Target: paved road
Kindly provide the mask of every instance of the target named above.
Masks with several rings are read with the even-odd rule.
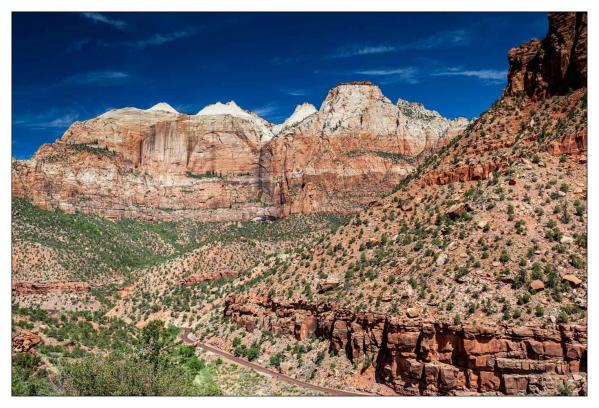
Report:
[[[199,347],[205,350],[209,351],[237,364],[253,369],[259,372],[273,377],[286,383],[303,388],[335,396],[367,396],[371,394],[347,391],[323,387],[298,380],[281,373],[269,369],[243,359],[215,347],[199,341],[195,341],[188,337],[190,333],[189,329],[184,328],[180,338],[182,342]]]

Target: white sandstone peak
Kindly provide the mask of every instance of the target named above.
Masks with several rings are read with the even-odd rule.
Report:
[[[422,103],[418,102],[410,102],[406,100],[402,99],[398,99],[397,105],[401,112],[405,114],[410,117],[428,119],[443,118],[437,111],[426,109]]]
[[[283,130],[293,126],[301,122],[306,118],[318,112],[316,108],[312,104],[308,103],[302,103],[304,104],[297,105],[293,113],[281,124],[273,126],[272,130],[275,135],[279,133]]]
[[[235,117],[238,117],[246,119],[253,123],[259,130],[261,135],[261,142],[264,143],[268,142],[273,136],[270,123],[253,112],[246,111],[240,107],[233,101],[225,103],[218,102],[210,105],[208,105],[199,111],[195,116],[205,116],[228,115]]]
[[[218,102],[214,104],[208,105],[201,109],[196,115],[198,116],[221,115],[228,115],[242,117],[248,117],[253,116],[248,112],[240,108],[234,101],[230,101],[225,103]]]
[[[157,111],[162,112],[173,113],[178,114],[178,111],[174,109],[171,105],[165,102],[160,102],[146,110],[149,111]]]

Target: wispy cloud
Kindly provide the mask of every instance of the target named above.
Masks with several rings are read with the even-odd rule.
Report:
[[[96,46],[105,47],[123,47],[138,50],[142,50],[146,48],[159,46],[176,41],[177,40],[189,37],[201,31],[200,28],[191,28],[187,29],[183,29],[176,31],[164,33],[155,33],[147,37],[135,40],[117,41],[112,42],[98,41]]]
[[[307,91],[303,89],[287,89],[283,90],[283,92],[291,96],[305,96],[307,95]]]
[[[352,73],[354,74],[363,75],[371,77],[371,76],[384,77],[381,83],[385,83],[404,82],[414,84],[419,82],[418,73],[419,75],[419,70],[414,67],[399,67],[401,68],[383,69],[373,69],[357,70]]]
[[[138,40],[130,44],[137,48],[142,49],[147,47],[158,46],[175,41],[179,39],[188,37],[194,35],[196,32],[196,30],[190,29],[181,30],[169,33],[157,33],[145,39]]]
[[[440,31],[425,37],[409,42],[397,44],[349,44],[338,48],[336,52],[329,56],[329,58],[344,58],[348,57],[387,53],[410,50],[426,50],[447,47],[455,47],[469,44],[472,38],[472,36],[469,30],[461,29],[463,30],[454,30]]]
[[[96,23],[100,23],[109,25],[120,30],[122,30],[127,26],[127,22],[123,20],[118,20],[110,17],[104,14],[95,12],[86,12],[81,14],[86,18]]]
[[[336,52],[329,57],[334,58],[341,58],[366,55],[387,53],[396,51],[396,47],[387,45],[360,45],[350,44],[338,48]]]
[[[269,103],[269,104],[259,107],[252,109],[253,112],[260,116],[267,116],[279,111],[280,107],[278,104],[274,103]]]
[[[79,118],[79,113],[70,112],[61,114],[54,110],[52,110],[44,113],[30,114],[19,117],[13,121],[13,125],[19,127],[23,127],[31,129],[37,129],[41,130],[46,129],[59,129],[68,127]]]
[[[506,78],[507,74],[507,70],[488,69],[484,69],[474,70],[458,68],[449,68],[444,71],[434,72],[429,75],[434,76],[456,76],[473,77],[482,80],[496,83],[503,82]]]
[[[68,52],[77,52],[81,50],[84,46],[92,42],[89,38],[81,38],[83,39],[79,39],[72,42],[67,49]]]
[[[307,58],[307,56],[303,55],[296,55],[292,56],[282,56],[273,57],[269,59],[269,62],[274,65],[284,65],[296,63],[301,61]]]
[[[461,46],[469,44],[472,38],[471,33],[467,30],[461,29],[463,30],[455,30],[441,31],[424,38],[411,42],[401,44],[396,47],[396,50],[400,51],[405,50],[426,50],[447,47],[452,47]]]
[[[95,71],[77,74],[68,77],[59,82],[58,85],[104,85],[112,82],[121,81],[130,77],[128,73],[121,71],[113,71],[109,70],[107,71]]]

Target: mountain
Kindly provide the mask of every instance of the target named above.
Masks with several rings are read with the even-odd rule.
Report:
[[[381,193],[390,192],[425,156],[466,127],[467,120],[450,121],[437,115],[417,116],[402,110],[383,96],[381,90],[373,84],[351,83],[337,86],[331,90],[318,112],[309,104],[300,105],[283,124],[275,126],[232,101],[207,106],[194,115],[179,114],[169,105],[162,102],[146,110],[131,107],[109,111],[96,118],[73,124],[56,143],[43,145],[30,160],[12,161],[12,196],[29,198],[34,204],[46,209],[58,208],[69,213],[81,212],[114,219],[177,220],[183,218],[210,221],[239,220],[265,216],[285,216],[291,213],[331,212],[348,213],[377,198]]]
[[[172,106],[165,102],[160,102],[151,107],[152,108],[147,109],[147,111],[157,111],[178,114],[178,113]]]
[[[263,330],[305,344],[321,338],[333,354],[345,357],[355,367],[356,375],[340,375],[325,366],[309,375],[317,382],[372,390],[378,385],[402,395],[537,394],[586,393],[587,349],[587,207],[587,124],[586,85],[586,13],[549,13],[549,34],[543,41],[534,40],[509,52],[510,69],[507,87],[502,97],[463,132],[431,155],[402,181],[397,192],[375,202],[317,245],[299,247],[294,253],[272,259],[231,285],[222,312],[251,339]],[[359,135],[364,126],[376,129],[379,144],[396,124],[398,134],[402,123],[390,104],[373,86],[341,86],[330,91],[318,114],[301,123],[293,132],[325,128],[329,135]],[[407,130],[403,154],[413,154],[435,144],[434,135],[411,139]],[[215,342],[231,349],[233,339],[245,337],[227,325],[213,337]],[[419,106],[399,101],[400,111],[418,117]],[[279,339],[265,350],[286,355],[285,340]],[[288,365],[289,373],[302,372],[299,366]],[[339,115],[339,106],[356,106]]]
[[[379,87],[369,82],[340,83],[329,91],[318,112],[310,115],[294,126],[283,130],[262,151],[264,167],[268,173],[264,185],[264,194],[271,202],[280,204],[282,214],[322,211],[350,213],[373,201],[383,192],[389,192],[416,167],[417,163],[435,149],[466,128],[468,121],[464,119],[452,121],[439,117],[422,117],[416,112],[403,111],[383,95]]]
[[[98,371],[109,384],[133,361],[129,383],[152,385],[169,369],[169,383],[197,386],[193,394],[268,395],[296,392],[283,385],[291,377],[325,392],[385,395],[588,395],[588,329],[588,227],[586,13],[550,13],[548,35],[508,51],[508,83],[500,98],[475,120],[447,119],[415,102],[388,100],[372,82],[341,83],[330,90],[319,109],[302,103],[284,123],[275,126],[231,101],[207,106],[195,115],[178,114],[163,102],[150,109],[122,108],[73,125],[57,142],[42,146],[31,160],[12,162],[12,248],[13,394],[90,394]],[[161,341],[166,367],[154,372],[144,365],[147,335]],[[269,371],[269,378],[239,369],[245,359]],[[142,382],[137,372],[153,373]],[[178,387],[169,393],[187,394]]]
[[[312,104],[306,103],[302,103],[304,104],[297,105],[293,113],[281,124],[273,126],[273,133],[277,134],[286,129],[297,124],[302,121],[309,116],[317,112],[317,110]]]

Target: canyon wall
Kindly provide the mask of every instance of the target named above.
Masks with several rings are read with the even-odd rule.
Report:
[[[373,312],[357,312],[338,308],[333,304],[277,303],[266,297],[249,301],[243,294],[230,294],[225,300],[225,315],[249,331],[257,328],[271,331],[276,334],[292,336],[300,341],[315,336],[329,340],[332,352],[345,354],[353,363],[369,361],[374,365],[376,381],[387,385],[401,395],[462,395],[481,393],[516,395],[533,394],[556,394],[565,381],[576,384],[575,392],[586,396],[587,344],[587,327],[578,325],[556,325],[547,328],[499,325],[493,326],[472,326],[422,320],[416,317],[400,319]]]
[[[587,13],[582,13],[570,12],[566,13],[549,13],[549,30],[544,40],[533,40],[509,51],[508,57],[510,65],[508,77],[508,84],[505,91],[506,95],[516,95],[521,94],[540,99],[554,95],[567,93],[571,90],[586,87],[587,79]]]
[[[233,103],[211,105],[196,115],[184,115],[171,110],[125,108],[111,111],[91,120],[74,123],[56,143],[43,145],[30,160],[12,162],[12,191],[14,196],[30,198],[33,203],[46,209],[57,208],[70,213],[78,211],[116,219],[124,217],[153,220],[170,220],[189,218],[210,221],[239,220],[265,216],[285,216],[292,213],[331,212],[345,213],[353,211],[393,189],[399,181],[412,171],[418,161],[464,129],[469,122],[465,119],[448,120],[418,104],[399,101],[397,105],[388,100],[377,86],[370,83],[339,84],[330,91],[319,110],[304,104],[282,125],[275,127],[252,113],[244,111]]]

